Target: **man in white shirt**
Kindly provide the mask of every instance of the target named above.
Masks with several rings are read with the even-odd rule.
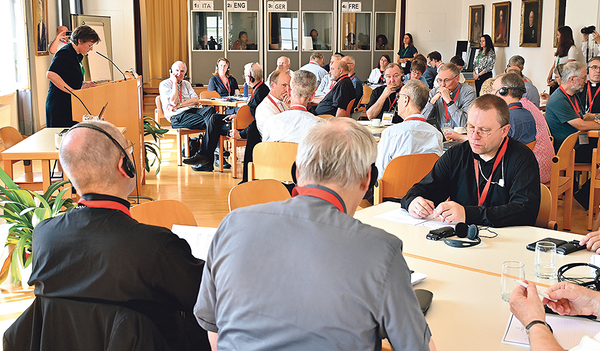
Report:
[[[308,102],[314,97],[316,86],[316,77],[312,72],[300,70],[295,73],[288,89],[288,94],[291,98],[291,104],[290,109],[267,119],[263,126],[263,132],[262,137],[264,142],[290,142],[299,143],[310,127],[322,120],[322,118],[318,117],[307,111]]]
[[[291,64],[290,60],[287,56],[282,56],[277,59],[277,68],[276,70],[284,71],[288,71],[290,75],[294,74],[292,70],[290,70]],[[270,86],[270,82],[273,72],[271,72],[268,77],[266,81],[267,86]]]
[[[330,73],[323,77],[317,89],[317,95],[322,96],[322,95],[326,95],[332,88],[334,84],[335,79],[333,79],[331,72]],[[342,56],[339,54],[336,54],[332,55],[329,62],[329,66],[331,67],[333,63],[334,62],[342,59]]]
[[[264,100],[257,106],[255,116],[256,124],[259,132],[262,137],[264,122],[273,116],[289,109],[290,102],[287,90],[291,79],[289,72],[276,70],[272,73],[270,87],[270,92]]]
[[[404,122],[391,126],[383,131],[378,146],[378,152],[376,162],[376,166],[381,177],[387,165],[393,158],[404,155],[427,153],[434,153],[441,157],[443,148],[443,136],[437,129],[427,122],[421,112],[427,103],[429,90],[426,84],[419,80],[409,80],[401,89],[398,98],[397,106],[399,115],[404,118]]]
[[[316,51],[311,54],[309,63],[301,67],[300,70],[304,70],[312,72],[316,76],[317,82],[317,86],[319,86],[323,77],[327,76],[328,72],[322,67],[324,62],[324,57],[322,53],[318,51]]]

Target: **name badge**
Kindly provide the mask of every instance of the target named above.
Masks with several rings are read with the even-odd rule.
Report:
[[[387,125],[391,125],[394,117],[394,113],[392,112],[384,112],[382,116],[382,124]]]
[[[589,138],[587,134],[580,134],[579,137],[579,143],[580,145],[584,145],[589,144]]]

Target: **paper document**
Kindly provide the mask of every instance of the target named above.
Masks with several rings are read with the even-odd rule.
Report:
[[[181,238],[187,241],[191,248],[193,256],[206,261],[209,248],[217,228],[200,227],[192,226],[187,226],[174,224],[171,231]]]
[[[412,217],[405,209],[400,208],[375,216],[375,218],[387,220],[410,225],[428,227],[426,228],[435,229],[448,226],[455,228],[456,222],[446,223],[442,222],[438,218],[429,217],[422,219]]]
[[[578,345],[584,336],[594,337],[600,330],[600,322],[590,320],[582,318],[546,314],[546,321],[552,328],[556,339],[562,348],[566,349],[570,349]],[[529,347],[529,340],[525,328],[518,319],[511,314],[503,338],[502,343],[520,346]]]

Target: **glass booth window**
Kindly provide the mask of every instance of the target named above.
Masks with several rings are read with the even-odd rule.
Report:
[[[342,20],[342,40],[341,45],[344,50],[370,50],[371,34],[370,36],[371,20],[371,13],[343,13]]]
[[[258,26],[257,18],[258,12],[228,12],[228,25],[229,29],[228,33],[229,47],[230,50],[257,50],[258,34],[257,26]]]
[[[298,46],[298,17],[297,13],[277,12],[269,12],[269,49],[274,50],[297,50]]]
[[[193,30],[193,50],[223,50],[223,19],[222,12],[192,12]]]
[[[304,12],[303,15],[303,40],[302,42],[304,51],[319,50],[330,50],[333,39],[333,14],[329,12],[320,13]]]
[[[376,16],[375,28],[376,30],[376,50],[393,50],[394,37],[395,21],[395,13],[377,13]]]

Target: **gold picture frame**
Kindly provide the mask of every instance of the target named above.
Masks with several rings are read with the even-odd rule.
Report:
[[[48,22],[48,7],[47,0],[32,0],[32,5],[34,25],[35,43],[35,56],[42,56],[49,55],[48,46],[49,45],[48,38],[48,30],[47,26]]]
[[[553,41],[554,43],[553,47],[556,48],[558,47],[558,40],[556,36],[559,27],[565,26],[566,6],[566,4],[567,0],[556,0],[555,7],[554,33],[554,37]]]
[[[542,11],[542,0],[523,0],[521,7],[520,34],[520,47],[540,47],[541,35]]]
[[[469,34],[469,41],[472,47],[479,47],[480,41],[481,36],[483,35],[484,5],[477,5],[469,6],[469,28],[468,26]]]
[[[509,47],[510,29],[511,7],[511,2],[507,1],[507,2],[492,3],[492,39],[494,46],[499,47]]]

